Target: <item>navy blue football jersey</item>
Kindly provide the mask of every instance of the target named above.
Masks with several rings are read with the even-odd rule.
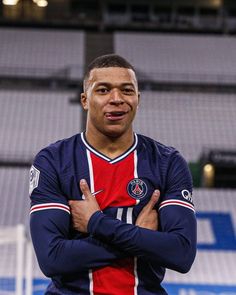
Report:
[[[196,221],[192,196],[192,182],[190,173],[186,162],[177,150],[166,146],[142,135],[134,134],[134,143],[125,153],[114,159],[109,158],[90,146],[85,137],[85,132],[67,139],[59,141],[40,151],[36,157],[30,171],[31,217],[30,223],[32,239],[39,264],[44,274],[52,279],[46,294],[89,294],[130,295],[167,294],[161,285],[166,267],[181,272],[188,272],[193,262],[196,251]],[[88,234],[83,234],[73,229],[68,200],[83,200],[79,185],[80,179],[86,179],[102,211],[95,212],[89,220],[88,229]],[[161,196],[156,208],[159,218],[159,229],[155,231],[135,226],[136,220],[141,210],[148,202],[155,188],[160,190]]]

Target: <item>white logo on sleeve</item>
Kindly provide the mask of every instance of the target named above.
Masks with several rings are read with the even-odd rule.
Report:
[[[183,198],[187,200],[192,203],[193,203],[192,195],[191,192],[187,191],[189,190],[184,189],[184,191],[183,189],[181,193],[183,197]]]
[[[30,171],[30,175],[29,190],[29,195],[31,195],[31,194],[36,187],[38,187],[39,178],[40,174],[40,171],[32,165]]]

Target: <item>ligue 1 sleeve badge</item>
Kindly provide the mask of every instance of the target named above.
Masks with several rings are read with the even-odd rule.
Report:
[[[31,195],[33,191],[36,187],[38,187],[40,172],[37,168],[32,165],[30,170],[30,174],[29,189],[29,195]]]
[[[142,180],[138,178],[134,178],[128,183],[127,187],[127,191],[129,195],[133,198],[137,200],[139,200],[145,197],[147,193],[147,187],[146,183]]]

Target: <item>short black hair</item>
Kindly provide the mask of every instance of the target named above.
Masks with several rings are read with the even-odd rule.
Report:
[[[119,55],[115,54],[108,54],[97,57],[93,60],[88,66],[84,76],[84,85],[85,83],[85,82],[89,77],[91,71],[96,68],[100,68],[117,67],[130,69],[134,71],[135,73],[135,69],[134,68],[126,59]]]

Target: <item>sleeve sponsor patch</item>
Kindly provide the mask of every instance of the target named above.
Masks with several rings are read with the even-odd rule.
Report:
[[[34,189],[38,187],[40,172],[39,170],[32,165],[30,171],[29,189],[29,195],[31,195]]]
[[[184,199],[192,203],[193,203],[192,193],[186,189],[185,189],[181,191],[181,193]]]

